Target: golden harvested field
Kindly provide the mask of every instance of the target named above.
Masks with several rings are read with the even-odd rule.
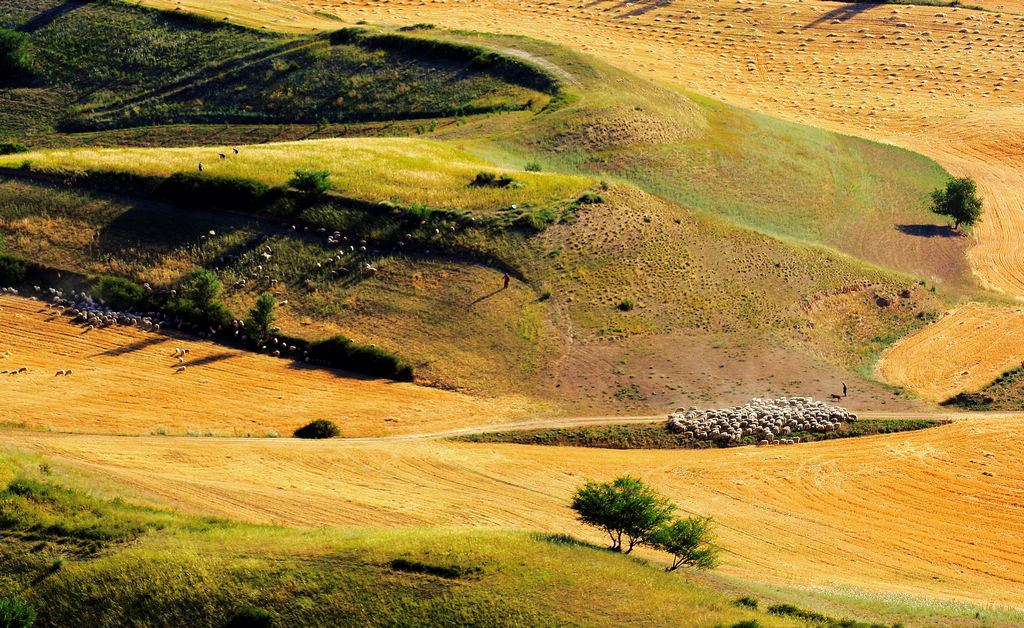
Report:
[[[981,389],[1006,371],[1020,365],[1020,330],[1024,323],[1024,310],[1018,309],[1011,310],[971,303],[947,313],[937,322],[912,334],[887,350],[877,365],[876,371],[885,381],[908,388],[931,400],[942,401],[965,390],[972,391]]]
[[[530,411],[529,403],[519,398],[483,399],[433,388],[361,377],[345,372],[306,367],[300,363],[237,350],[183,335],[157,334],[123,326],[88,330],[63,318],[41,314],[44,303],[19,297],[0,296],[0,370],[28,369],[27,373],[0,376],[0,426],[7,422],[56,431],[139,435],[153,433],[242,436],[289,435],[298,427],[321,417],[334,421],[345,436],[357,436],[427,432],[506,421]],[[178,361],[172,354],[177,346],[191,349],[184,359],[185,372],[177,373]],[[72,369],[72,376],[55,376],[56,370]]]
[[[321,169],[329,172],[331,186],[341,194],[373,202],[390,201],[406,205],[421,204],[436,208],[487,209],[506,208],[513,203],[543,204],[573,200],[593,182],[585,177],[502,169],[465,151],[441,142],[408,138],[344,138],[250,145],[239,147],[220,146],[181,148],[84,148],[35,152],[0,158],[0,166],[14,167],[26,161],[40,168],[74,172],[89,169],[124,171],[163,176],[179,172],[203,172],[209,175],[243,177],[258,180],[270,185],[285,185],[297,169]],[[469,185],[480,171],[511,175],[525,184],[522,188],[476,187]]]
[[[188,511],[302,526],[336,525],[362,527],[433,525],[503,526],[573,533],[602,544],[605,539],[575,523],[567,505],[573,490],[586,479],[605,479],[624,472],[640,475],[687,511],[715,516],[721,543],[727,550],[723,574],[783,585],[826,587],[843,586],[989,604],[1024,605],[1024,503],[1020,498],[1024,469],[1016,462],[1022,446],[1020,415],[976,415],[946,426],[902,434],[806,444],[792,447],[689,451],[632,451],[457,443],[411,439],[316,442],[285,440],[135,438],[0,431],[0,445],[26,448],[158,496]]]
[[[986,204],[986,216],[973,232],[978,244],[968,255],[981,283],[1015,297],[1024,297],[1024,252],[1017,236],[1024,225],[1024,211],[1018,194],[1024,182],[1024,153],[1021,149],[1024,79],[1019,70],[1024,60],[1024,15],[997,12],[1024,9],[1019,2],[986,2],[993,12],[954,7],[854,4],[809,0],[805,2],[680,0],[669,3],[620,3],[609,0],[583,4],[568,1],[362,0],[146,0],[146,4],[167,8],[178,6],[252,25],[284,30],[336,29],[341,24],[316,13],[333,15],[350,23],[360,20],[384,24],[408,24],[426,21],[445,27],[529,35],[568,45],[650,77],[758,111],[903,146],[932,157],[953,173],[975,177]],[[949,367],[935,375],[949,381],[972,366],[976,358],[968,338],[946,339],[944,362]],[[988,371],[1023,357],[1020,348],[989,351]],[[1024,334],[1024,323],[1010,312],[990,311],[1017,334]]]

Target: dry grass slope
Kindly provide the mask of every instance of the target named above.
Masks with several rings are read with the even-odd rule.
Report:
[[[581,6],[567,1],[514,3],[496,0],[469,5],[455,0],[432,2],[426,15],[419,2],[373,0],[355,3],[294,0],[268,6],[257,14],[250,3],[235,0],[183,4],[191,9],[252,24],[294,30],[334,28],[325,13],[350,21],[362,20],[398,23],[429,21],[447,27],[530,35],[562,43],[649,76],[763,112],[900,145],[932,157],[956,175],[975,176],[988,208],[986,218],[975,231],[978,244],[969,257],[982,283],[1013,296],[1024,295],[1024,258],[1015,236],[1024,217],[1017,195],[1024,165],[1018,146],[1020,121],[1013,111],[1024,103],[1024,85],[1018,71],[1024,51],[1024,16],[998,12],[1005,4],[988,13],[957,7],[858,5],[822,1],[723,5],[707,0],[687,0],[659,6],[633,6],[604,2]],[[937,375],[948,381],[969,368],[975,357],[964,341],[950,338],[948,368]],[[990,352],[992,367],[1020,358],[1019,349]],[[1024,328],[1011,313],[992,312],[1019,335]],[[166,0],[149,0],[154,6],[171,6]]]

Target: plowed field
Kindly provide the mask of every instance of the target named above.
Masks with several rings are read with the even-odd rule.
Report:
[[[977,415],[950,425],[915,432],[784,447],[693,451],[627,451],[531,446],[462,444],[406,439],[363,442],[126,437],[0,432],[0,444],[27,448],[156,495],[190,511],[303,526],[377,526],[444,525],[506,526],[575,533],[600,543],[605,540],[575,523],[567,506],[572,490],[586,479],[603,479],[627,472],[643,477],[688,511],[715,516],[721,543],[728,550],[723,571],[741,578],[784,584],[824,586],[838,585],[988,603],[1024,605],[1024,469],[1016,462],[1022,446],[1021,416]]]
[[[395,434],[430,431],[502,421],[524,413],[528,404],[518,399],[486,400],[438,389],[356,376],[350,373],[307,367],[301,363],[245,352],[189,337],[150,333],[136,328],[115,327],[86,330],[64,318],[42,314],[43,302],[3,295],[0,299],[0,370],[28,369],[26,373],[0,375],[0,421],[59,431],[127,434],[184,433],[246,436],[289,435],[298,427],[318,418],[331,419],[348,436]],[[173,355],[176,347],[191,349],[180,364]],[[72,369],[71,376],[55,376],[56,371]]]
[[[1024,106],[1024,16],[999,12],[1020,10],[1020,3],[985,2],[992,12],[965,8],[824,2],[678,0],[671,2],[598,2],[482,0],[341,0],[260,2],[241,0],[146,0],[156,7],[182,6],[253,25],[286,30],[335,29],[340,25],[324,15],[383,24],[435,23],[439,26],[528,35],[565,44],[651,77],[770,114],[900,145],[933,157],[954,174],[974,176],[986,203],[986,216],[973,232],[978,244],[969,254],[973,269],[983,284],[1014,297],[1024,297],[1024,254],[1017,240],[1024,222],[1021,194],[1024,172],[1020,115]],[[970,339],[948,338],[936,329],[931,346],[945,346],[941,362],[949,367],[933,375],[950,383],[964,370],[972,371],[978,356]],[[1024,350],[1005,345],[985,351],[986,373],[1024,358]],[[991,310],[988,316],[997,325],[1024,335],[1024,322],[1011,311]],[[885,371],[913,369],[914,364]]]

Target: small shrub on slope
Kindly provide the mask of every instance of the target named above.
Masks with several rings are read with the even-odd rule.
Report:
[[[295,437],[307,439],[324,439],[338,436],[340,432],[336,425],[329,421],[321,419],[322,420],[316,420],[298,429],[294,433]]]

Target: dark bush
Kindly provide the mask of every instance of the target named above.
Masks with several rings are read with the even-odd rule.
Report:
[[[761,626],[757,620],[744,620],[734,624],[729,628],[761,628]]]
[[[349,44],[357,41],[361,36],[367,32],[366,29],[357,27],[350,27],[331,32],[328,38],[331,45]]]
[[[747,596],[743,596],[734,601],[738,606],[742,606],[755,609],[758,607],[758,601],[754,598]]]
[[[602,196],[599,194],[591,192],[587,192],[582,195],[578,198],[576,202],[580,204],[600,204],[605,202]]]
[[[342,335],[332,337],[310,343],[308,349],[311,358],[324,361],[332,366],[365,374],[396,379],[402,381],[411,381],[413,377],[413,367],[403,362],[397,357],[382,349],[376,347],[357,345]]]
[[[28,628],[32,626],[36,618],[36,613],[33,607],[17,598],[0,598],[0,628]]]
[[[472,185],[479,186],[489,186],[493,184],[497,176],[493,173],[487,172],[482,172],[477,173],[477,174],[472,182]]]
[[[26,33],[0,28],[0,79],[12,79],[21,77],[29,73],[29,66],[27,58],[27,45],[29,37]]]
[[[626,298],[621,300],[617,307],[622,311],[630,311],[634,309],[635,305],[634,300],[630,298]]]
[[[157,195],[167,200],[187,206],[226,209],[236,209],[241,206],[259,204],[269,201],[273,188],[263,183],[245,178],[233,177],[209,176],[198,173],[175,173],[163,181],[156,190]]]
[[[9,141],[0,141],[0,155],[6,155],[27,152],[29,151],[28,147],[17,142]]]
[[[311,439],[325,439],[338,436],[340,432],[335,424],[327,420],[319,419],[299,428],[294,432],[294,436],[298,438]]]
[[[0,284],[6,286],[17,285],[24,281],[28,267],[28,263],[23,259],[14,255],[4,254],[0,254]]]
[[[268,628],[273,625],[274,616],[271,612],[264,609],[249,605],[238,610],[226,626],[226,628]]]

